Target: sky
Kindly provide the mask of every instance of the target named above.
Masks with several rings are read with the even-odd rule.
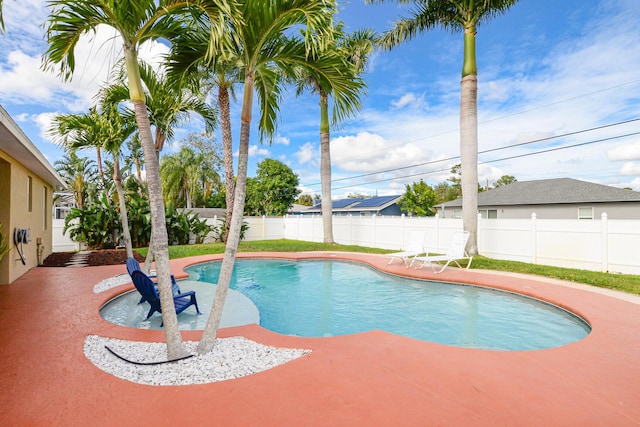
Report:
[[[512,175],[519,181],[566,177],[640,191],[640,34],[636,28],[640,18],[639,0],[521,0],[506,13],[484,23],[477,30],[479,183],[490,186],[503,175]],[[332,196],[335,200],[352,194],[381,195],[403,195],[408,184],[422,180],[433,186],[451,177],[451,167],[460,161],[459,128],[460,88],[463,47],[463,35],[435,29],[421,34],[392,51],[374,51],[363,76],[367,86],[361,111],[331,130]],[[41,57],[47,48],[43,26],[48,13],[44,0],[5,0],[3,6],[6,34],[0,37],[0,103],[51,163],[62,157],[64,150],[46,133],[55,114],[86,113],[121,52],[121,44],[105,29],[82,39],[77,50],[75,79],[64,83],[55,72],[41,70]],[[297,96],[291,88],[280,107],[278,127],[271,144],[260,141],[255,117],[252,126],[248,176],[255,176],[257,163],[270,157],[287,164],[299,177],[302,194],[320,194],[319,111],[317,95],[307,94]],[[341,3],[339,18],[350,32],[367,27],[381,33],[390,29],[397,20],[408,15],[409,8],[389,2],[377,6],[354,0]],[[203,130],[202,120],[192,117],[166,146],[162,154],[176,153],[187,134]],[[161,43],[148,43],[140,49],[140,56],[157,65],[169,48]],[[232,106],[234,149],[239,140],[239,104]],[[242,99],[242,87],[236,88],[238,102]]]

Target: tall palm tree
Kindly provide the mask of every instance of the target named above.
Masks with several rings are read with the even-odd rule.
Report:
[[[238,2],[238,7],[229,17],[227,32],[230,48],[221,59],[237,65],[244,73],[243,100],[242,104],[237,176],[235,188],[233,212],[215,298],[207,324],[198,348],[199,353],[208,353],[214,344],[235,260],[239,240],[245,201],[249,142],[254,91],[257,93],[260,113],[258,125],[262,137],[273,135],[283,88],[281,73],[291,75],[295,67],[304,64],[310,56],[321,47],[318,42],[329,41],[324,35],[332,31],[332,17],[337,7],[333,0],[275,0],[267,2],[245,0]],[[173,63],[174,72],[181,74],[197,66],[203,58],[208,59],[201,43],[198,49],[198,40],[203,39],[196,34],[183,33],[185,39],[183,44],[178,40],[175,50],[176,54]],[[304,41],[287,36],[299,31],[304,34]],[[213,65],[216,61],[209,61],[208,65]]]
[[[398,4],[415,3],[416,8],[410,12],[410,17],[402,19],[395,24],[394,28],[384,35],[381,41],[382,48],[390,49],[414,38],[418,33],[439,27],[455,32],[462,32],[464,36],[464,54],[462,72],[460,112],[460,149],[462,173],[463,228],[470,233],[467,250],[470,255],[477,255],[477,205],[478,185],[477,162],[478,153],[477,120],[477,90],[476,35],[477,27],[495,17],[508,11],[519,0],[395,0]],[[383,3],[385,0],[365,0],[369,3]]]
[[[60,64],[60,73],[66,80],[71,77],[75,68],[75,49],[78,41],[83,34],[96,30],[99,25],[106,25],[116,30],[122,40],[130,95],[133,105],[145,159],[152,224],[152,230],[161,303],[164,308],[162,314],[169,359],[178,358],[187,355],[178,326],[173,299],[168,256],[168,241],[158,162],[138,64],[138,49],[143,42],[160,38],[170,39],[183,30],[182,23],[173,16],[177,14],[198,11],[208,20],[210,32],[208,55],[213,56],[223,32],[224,15],[230,11],[229,1],[214,0],[52,0],[48,4],[51,9],[46,32],[49,46],[44,56],[45,66]]]
[[[334,243],[332,221],[331,172],[330,143],[329,96],[334,95],[333,114],[333,120],[334,124],[360,110],[361,106],[360,95],[364,93],[365,86],[363,81],[358,77],[364,69],[368,56],[372,51],[377,37],[372,30],[359,30],[350,35],[344,35],[342,22],[335,28],[334,41],[325,50],[312,59],[316,63],[316,67],[299,67],[299,75],[294,77],[297,81],[299,95],[307,86],[320,97],[320,149],[323,237],[324,243]]]
[[[217,87],[217,100],[220,117],[220,122],[222,137],[225,174],[225,195],[226,205],[225,230],[229,231],[233,208],[234,192],[235,186],[233,160],[233,142],[231,130],[230,107],[230,102],[232,98],[235,102],[235,93],[234,86],[243,82],[243,70],[236,67],[234,64],[227,61],[217,61],[212,70],[211,75],[207,78],[209,85]],[[228,232],[222,236],[222,241],[227,242]]]
[[[216,111],[205,102],[205,95],[195,90],[188,90],[176,80],[170,81],[156,73],[150,65],[140,62],[140,77],[144,86],[146,103],[151,124],[155,126],[155,148],[158,159],[166,141],[173,139],[175,127],[187,120],[191,111],[204,118],[206,130],[211,133],[214,129],[217,121]],[[129,97],[129,90],[126,81],[126,68],[121,70],[117,79],[120,83],[109,86],[104,93],[104,97],[107,102],[116,103],[126,101]],[[155,255],[153,233],[144,265],[145,271],[149,272]]]
[[[125,140],[129,139],[136,129],[131,116],[124,116],[120,113],[115,105],[105,105],[100,113],[94,106],[88,114],[69,114],[56,116],[53,121],[52,130],[57,136],[61,143],[69,150],[75,150],[85,148],[103,148],[113,156],[113,178],[118,198],[123,237],[128,258],[133,256],[132,243],[128,225],[128,220],[120,166],[121,150]]]

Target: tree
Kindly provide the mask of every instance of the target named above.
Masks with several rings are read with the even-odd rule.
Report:
[[[217,171],[219,163],[219,158],[215,151],[211,141],[200,138],[195,134],[190,134],[176,154],[163,156],[160,167],[160,172],[166,201],[178,206],[183,204],[177,200],[184,201],[185,208],[192,209],[199,194],[204,199],[210,194],[212,189],[219,185],[220,179]]]
[[[312,206],[313,204],[314,199],[311,195],[307,194],[302,194],[296,201],[297,204],[305,206]]]
[[[360,97],[364,90],[365,86],[359,75],[364,69],[367,59],[373,48],[376,37],[372,30],[359,30],[348,36],[343,33],[343,25],[339,24],[334,30],[332,37],[333,42],[328,44],[327,48],[310,59],[315,64],[314,68],[306,66],[297,68],[297,74],[294,78],[298,83],[298,95],[308,86],[314,94],[319,95],[320,115],[320,154],[321,186],[322,198],[326,202],[322,204],[323,238],[324,243],[333,243],[331,181],[330,136],[329,108],[329,96],[334,96],[333,113],[333,120],[334,124],[352,115],[362,107]]]
[[[60,159],[55,161],[53,165],[63,179],[67,186],[67,190],[73,194],[75,206],[82,209],[87,198],[88,187],[96,178],[96,170],[94,161],[84,157],[79,157],[74,150],[70,150]]]
[[[292,75],[295,67],[306,64],[307,59],[322,47],[319,42],[328,41],[324,35],[332,31],[332,17],[337,5],[331,0],[276,0],[269,2],[240,2],[230,15],[226,32],[229,50],[222,57],[243,70],[244,79],[237,175],[232,216],[214,303],[198,348],[199,353],[209,352],[214,344],[236,256],[240,235],[246,192],[248,153],[254,91],[258,96],[260,116],[259,125],[261,137],[272,136],[275,130],[279,105],[283,89],[282,74]],[[192,33],[183,32],[184,44],[176,46],[176,73],[181,74],[204,60],[209,67],[215,64],[203,43],[197,46],[199,39],[196,25],[191,25]],[[303,34],[302,40],[292,34]],[[186,60],[187,55],[192,57],[191,61]],[[204,34],[209,31],[205,25]]]
[[[417,216],[433,216],[437,213],[433,208],[437,202],[437,196],[433,189],[421,179],[419,182],[415,182],[410,185],[407,183],[405,193],[400,201],[400,205],[401,209]]]
[[[173,14],[200,11],[209,24],[210,52],[214,49],[224,30],[224,14],[230,11],[229,2],[218,0],[102,0],[98,1],[70,0],[52,0],[48,4],[51,9],[46,32],[49,46],[44,56],[45,67],[52,68],[54,64],[60,64],[60,75],[68,81],[75,70],[75,48],[81,36],[88,32],[95,31],[100,24],[115,29],[123,42],[124,60],[128,78],[129,98],[133,104],[145,161],[152,223],[152,233],[161,303],[164,308],[162,314],[166,340],[168,357],[172,359],[187,355],[179,330],[172,293],[168,253],[168,243],[163,199],[159,173],[159,164],[151,132],[151,127],[138,62],[138,49],[143,42],[164,37],[169,40],[183,29],[182,22],[173,18]]]
[[[508,175],[502,175],[498,180],[494,182],[494,188],[498,188],[504,186],[517,182],[517,180],[514,176]]]
[[[477,117],[477,90],[476,35],[477,27],[494,17],[507,12],[518,0],[414,0],[416,7],[409,18],[402,19],[396,23],[393,29],[384,34],[380,44],[388,50],[414,38],[420,32],[440,27],[455,32],[462,32],[464,36],[464,54],[462,72],[460,112],[460,147],[462,170],[462,178],[463,228],[470,233],[466,251],[471,255],[477,254],[477,200],[478,188],[477,159],[478,154]],[[365,0],[370,3],[383,3],[383,0]],[[395,0],[399,3],[409,3],[409,0]]]
[[[132,242],[128,224],[125,196],[122,184],[122,176],[120,166],[121,149],[123,144],[135,132],[135,124],[130,116],[123,116],[115,105],[105,105],[100,113],[94,106],[88,114],[76,114],[58,115],[53,122],[54,129],[61,138],[62,143],[69,149],[73,150],[85,148],[93,148],[104,149],[113,156],[113,179],[118,197],[122,235],[128,257],[133,257]]]
[[[299,184],[298,176],[286,165],[274,159],[266,159],[258,164],[256,177],[253,181],[251,188],[247,186],[247,198],[245,212],[248,215],[274,215],[278,216],[285,215],[293,204],[301,190],[296,189]]]

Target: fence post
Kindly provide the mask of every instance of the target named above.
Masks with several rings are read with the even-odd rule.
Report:
[[[482,245],[483,237],[482,239],[483,220],[482,215],[478,212],[477,219],[476,240],[477,248],[476,246],[477,253],[479,256],[482,252]]]
[[[435,247],[435,252],[438,252],[440,248],[439,238],[440,236],[440,219],[439,214],[435,214],[435,232],[436,236]]]
[[[373,214],[372,219],[373,217],[373,237],[374,247],[377,247],[377,229],[376,231],[377,223],[376,214]]]
[[[532,242],[531,247],[531,264],[537,264],[537,217],[536,213],[532,213],[531,218],[531,238]]]
[[[608,214],[603,212],[601,216],[601,249],[602,247],[601,256],[601,272],[608,272],[609,268],[608,267]]]

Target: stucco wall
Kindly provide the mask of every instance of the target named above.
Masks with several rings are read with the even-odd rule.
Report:
[[[0,150],[0,213],[0,220],[3,224],[3,233],[8,233],[12,249],[0,263],[0,284],[7,284],[12,282],[30,269],[38,265],[38,261],[43,259],[52,252],[52,200],[53,188],[43,180],[14,159],[5,152]],[[13,242],[13,234],[16,227],[29,230],[31,241],[22,245],[25,261],[24,265],[21,260],[17,249]],[[29,176],[31,180],[31,201],[29,209]],[[38,247],[42,247],[42,257],[38,257]]]

